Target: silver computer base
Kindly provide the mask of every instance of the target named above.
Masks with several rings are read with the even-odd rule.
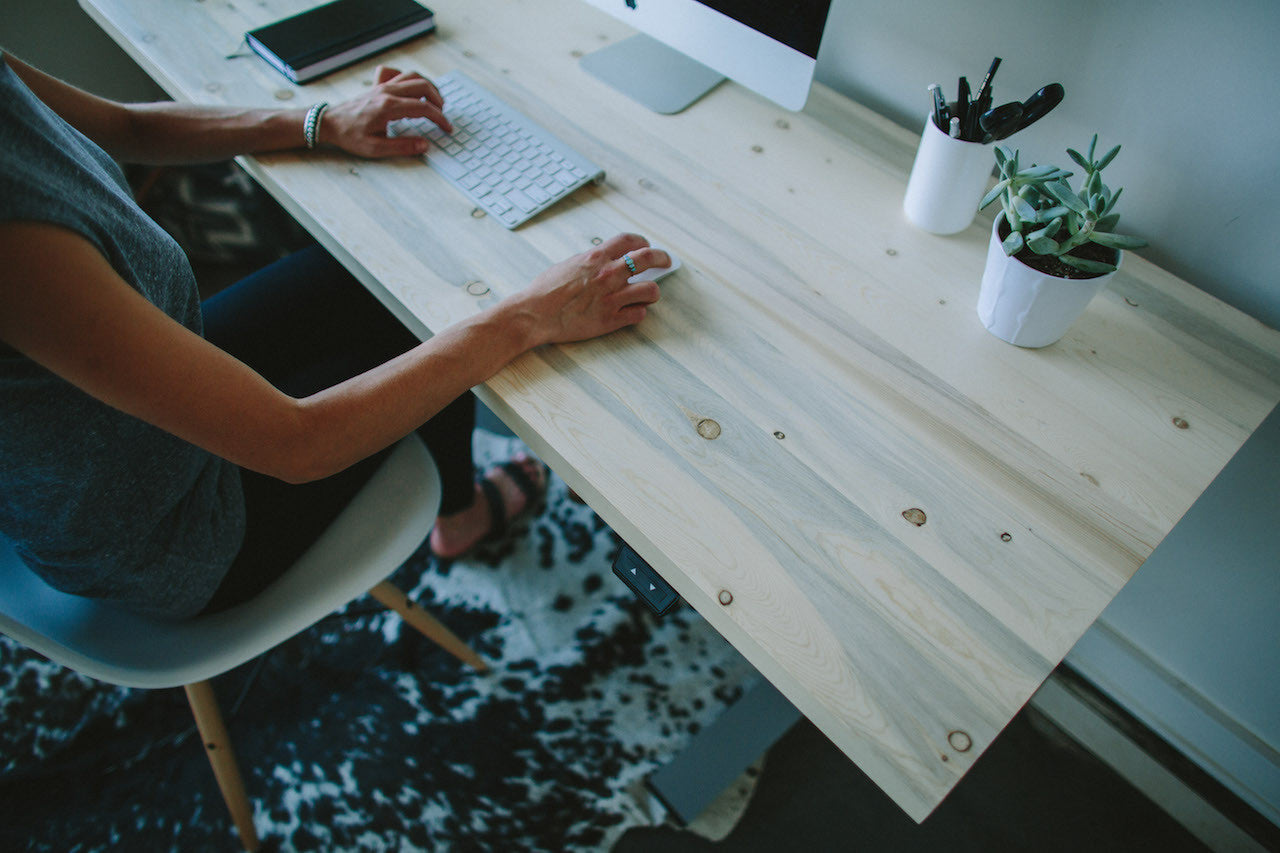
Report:
[[[722,75],[647,35],[639,34],[582,57],[580,64],[587,71],[648,108],[661,114],[675,114],[686,108],[725,79]]]

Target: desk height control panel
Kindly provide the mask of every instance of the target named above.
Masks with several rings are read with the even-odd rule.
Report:
[[[620,552],[612,567],[613,573],[627,585],[656,615],[661,616],[672,610],[681,599],[675,590],[645,561],[628,545],[624,542]]]

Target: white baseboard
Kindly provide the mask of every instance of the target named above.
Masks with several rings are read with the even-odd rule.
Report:
[[[1266,848],[1128,737],[1101,713],[1066,687],[1056,677],[1051,677],[1033,697],[1030,704],[1073,739],[1140,791],[1209,848],[1220,853],[1266,853]]]
[[[1209,700],[1178,679],[1101,620],[1087,632],[1067,657],[1065,662],[1186,757],[1276,825],[1280,825],[1280,754]]]

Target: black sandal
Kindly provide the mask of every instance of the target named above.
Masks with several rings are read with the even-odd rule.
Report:
[[[509,523],[513,520],[508,518],[500,489],[488,476],[480,475],[477,479],[489,510],[491,521],[490,529],[476,544],[482,544],[500,539],[506,535]],[[510,460],[497,466],[505,472],[525,498],[525,505],[515,518],[534,510],[545,493],[548,471],[547,466],[541,465],[544,473],[543,483],[541,488],[525,471],[521,460]]]

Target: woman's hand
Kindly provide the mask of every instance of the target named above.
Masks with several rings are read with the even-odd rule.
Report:
[[[670,266],[670,259],[665,252],[651,248],[645,238],[632,234],[620,234],[594,248],[554,265],[535,278],[524,290],[511,299],[533,319],[532,344],[536,345],[582,340],[611,332],[639,322],[646,314],[647,306],[659,300],[659,288],[655,282],[627,283],[632,274],[622,256],[629,255],[638,272],[654,267]]]
[[[418,136],[387,137],[386,126],[389,121],[407,118],[426,118],[447,132],[452,132],[452,126],[443,113],[444,101],[434,83],[416,72],[401,72],[393,68],[378,66],[375,72],[375,85],[369,92],[356,98],[330,106],[321,119],[319,141],[358,155],[371,158],[416,155],[427,151],[428,141]]]

